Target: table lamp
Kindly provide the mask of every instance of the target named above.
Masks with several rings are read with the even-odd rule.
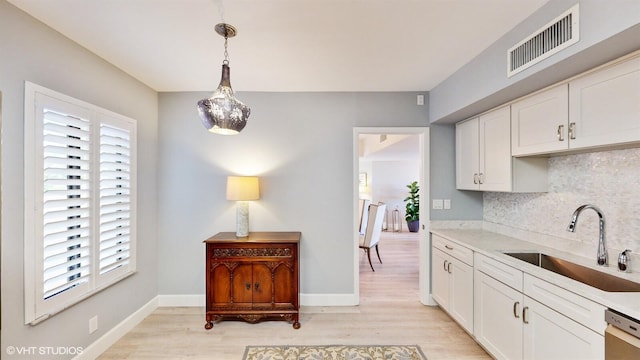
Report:
[[[237,201],[236,206],[236,237],[244,237],[248,236],[249,230],[249,205],[248,201],[254,200],[258,200],[260,196],[259,191],[259,181],[258,177],[252,176],[228,176],[227,181],[226,196],[228,201],[229,200]]]

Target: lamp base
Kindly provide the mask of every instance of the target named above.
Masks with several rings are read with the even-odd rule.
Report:
[[[249,233],[249,203],[246,201],[238,201],[236,205],[236,237],[247,237]]]

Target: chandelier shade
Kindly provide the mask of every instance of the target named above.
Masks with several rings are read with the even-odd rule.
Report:
[[[244,129],[250,114],[250,108],[236,98],[230,83],[230,71],[227,48],[227,39],[236,35],[237,32],[235,28],[227,24],[218,24],[215,28],[217,33],[225,37],[225,58],[222,65],[222,74],[219,86],[210,98],[200,100],[197,104],[197,109],[203,124],[210,132],[225,135],[232,135],[237,134]]]

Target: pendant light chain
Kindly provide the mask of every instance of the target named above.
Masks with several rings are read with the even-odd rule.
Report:
[[[224,50],[224,57],[223,64],[228,65],[229,63],[229,58],[227,46],[228,44],[228,37],[229,36],[225,35]]]

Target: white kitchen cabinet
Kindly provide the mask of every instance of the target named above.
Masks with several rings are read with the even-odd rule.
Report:
[[[433,248],[432,253],[432,267],[431,271],[432,275],[432,297],[443,309],[447,309],[449,306],[449,301],[450,281],[449,274],[447,270],[447,260],[449,257],[444,253],[436,248]]]
[[[523,339],[523,325],[520,317],[522,308],[523,296],[520,292],[513,289],[487,275],[480,271],[476,270],[474,275],[475,279],[474,308],[474,335],[477,341],[496,359],[522,359]]]
[[[505,264],[477,253],[474,260],[475,267],[474,302],[474,335],[479,343],[497,359],[523,359],[527,360],[542,359],[602,359],[604,355],[604,335],[592,329],[602,330],[599,322],[603,322],[604,309],[597,304],[540,279],[533,277]],[[563,314],[579,313],[573,320]],[[536,300],[532,296],[537,297],[545,303]],[[575,320],[585,321],[580,323]]]
[[[450,242],[443,238],[433,235],[432,262],[432,296],[442,309],[448,312],[454,320],[468,332],[473,335],[473,296],[474,292],[473,281],[473,267],[465,262],[473,259],[472,251],[459,245]],[[453,256],[457,252],[462,252],[461,260]]]
[[[547,173],[548,163],[545,159],[531,158],[516,159],[511,157],[511,114],[510,107],[506,106],[489,112],[472,119],[456,124],[456,188],[463,190],[498,191],[507,192],[541,192],[547,190]]]
[[[523,311],[524,332],[523,355],[524,360],[535,360],[539,359],[552,360],[579,359],[586,360],[604,359],[604,341],[602,336],[540,303],[530,298],[525,296]]]
[[[456,185],[457,189],[472,190],[480,190],[480,185],[478,181],[479,167],[479,119],[476,118],[456,124]]]
[[[511,126],[512,156],[535,155],[565,151],[617,146],[630,143],[640,142],[640,80],[640,55],[635,57],[622,59],[599,68],[554,87],[542,91],[516,101],[511,104]]]
[[[569,96],[567,84],[563,84],[527,97],[515,102],[511,106],[511,133],[512,155],[517,156],[539,154],[565,150],[569,149],[569,141],[567,137]]]
[[[569,83],[569,110],[570,148],[575,149],[588,148],[614,144],[620,144],[640,141],[640,56],[608,66],[578,78]]]

